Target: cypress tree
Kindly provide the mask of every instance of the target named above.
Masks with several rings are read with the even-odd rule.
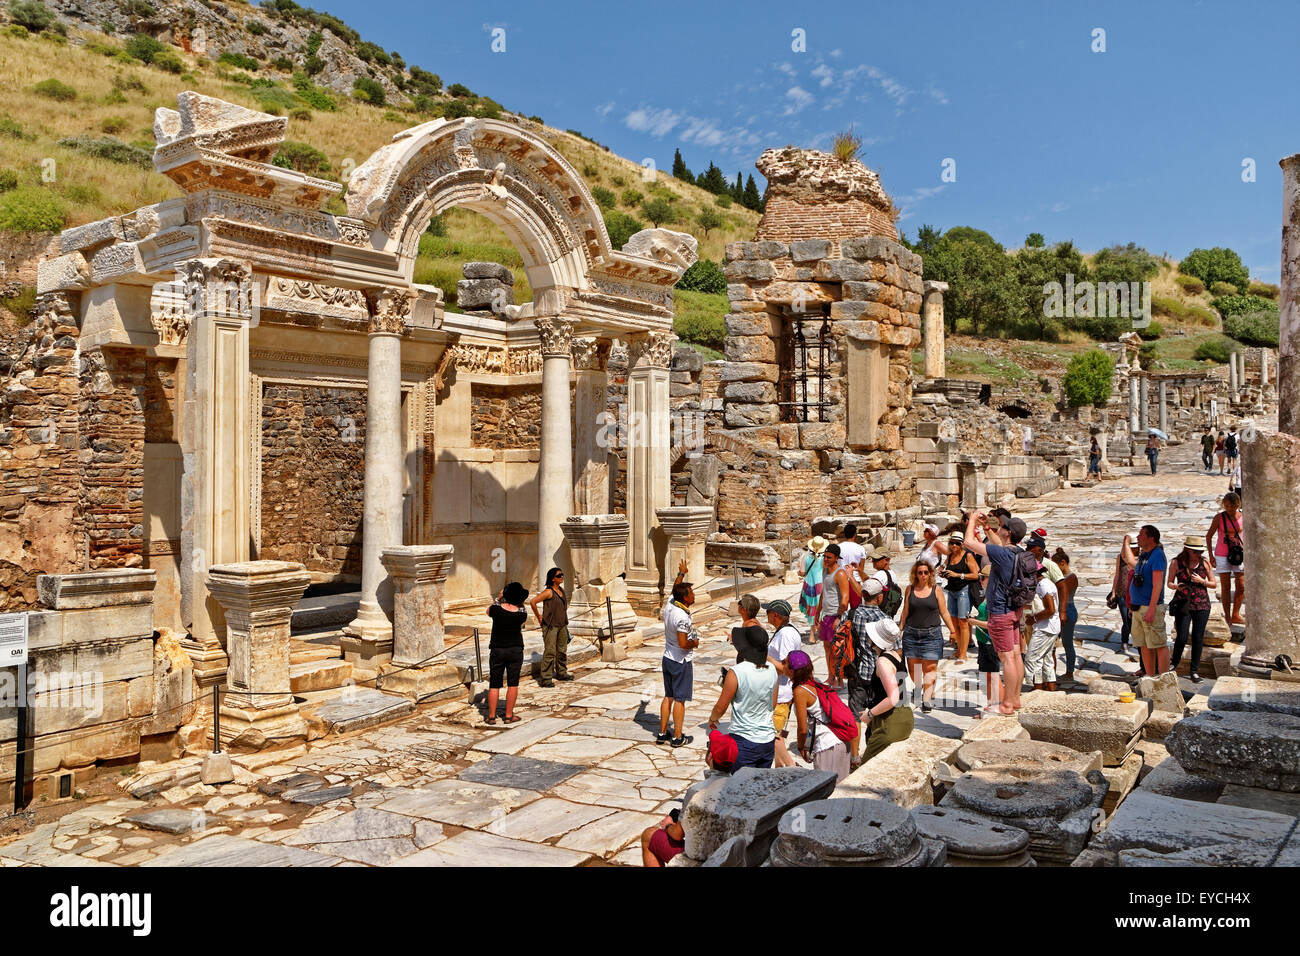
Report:
[[[757,188],[755,181],[751,173],[747,180],[744,192],[742,203],[745,207],[757,211],[761,211],[762,205],[762,200]]]
[[[672,169],[672,173],[673,177],[691,184],[695,183],[695,178],[686,165],[680,153],[680,149],[676,149]]]

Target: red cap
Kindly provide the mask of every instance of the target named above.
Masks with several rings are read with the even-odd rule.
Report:
[[[1034,533],[1040,537],[1045,538],[1047,537],[1047,530],[1040,528],[1039,529],[1035,529]]]
[[[738,746],[733,737],[718,730],[710,732],[708,744],[709,754],[715,767],[719,769],[725,769],[733,765],[738,758]]]

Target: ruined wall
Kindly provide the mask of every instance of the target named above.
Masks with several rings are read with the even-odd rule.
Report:
[[[60,293],[42,297],[29,332],[28,344],[0,380],[0,612],[34,609],[38,604],[36,575],[80,570],[85,545],[80,516],[78,449],[79,440],[78,403],[80,389],[78,355],[77,295]]]
[[[364,501],[365,393],[362,389],[266,384],[263,393],[261,433],[262,476],[261,539],[258,558],[301,562],[317,581],[360,574]]]
[[[815,238],[835,239],[859,236],[880,236],[896,241],[898,236],[894,222],[892,205],[875,172],[856,162],[843,162],[830,154],[788,147],[782,149],[768,149],[759,159],[757,166],[768,182],[764,211],[754,239],[786,241]]]
[[[473,383],[471,395],[471,435],[473,447],[501,449],[540,448],[541,385],[511,386]]]
[[[82,353],[80,406],[81,432],[80,473],[82,516],[85,528],[90,569],[142,566],[144,545],[143,499],[146,387],[146,359],[142,352],[104,348]]]

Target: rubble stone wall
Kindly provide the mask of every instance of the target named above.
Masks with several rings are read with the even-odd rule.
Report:
[[[503,449],[540,448],[541,400],[541,385],[507,386],[476,383],[472,386],[471,399],[472,424],[471,429],[473,447]]]
[[[146,358],[141,352],[104,348],[82,353],[81,362],[80,417],[81,421],[80,490],[90,569],[134,567],[142,566],[144,545],[143,500],[146,389]]]

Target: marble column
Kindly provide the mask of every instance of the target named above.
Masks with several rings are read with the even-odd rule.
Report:
[[[235,749],[259,749],[271,743],[306,736],[306,726],[290,689],[290,623],[293,610],[312,578],[301,564],[281,561],[248,561],[210,567],[206,586],[223,610],[227,629],[226,645],[229,656],[228,689],[221,706],[221,741]]]
[[[948,283],[929,280],[924,280],[923,285],[923,296],[925,375],[926,379],[939,379],[945,377],[945,361],[943,295],[948,289]]]
[[[1149,427],[1149,380],[1147,374],[1143,373],[1140,378],[1139,387],[1140,391],[1139,408],[1139,430],[1146,431]]]
[[[1158,391],[1159,409],[1158,418],[1160,430],[1168,435],[1168,421],[1167,412],[1168,392],[1167,383],[1162,379],[1158,384]]]
[[[1269,360],[1269,350],[1266,348],[1260,348],[1261,389],[1267,389],[1269,382],[1269,372],[1268,368]]]
[[[1104,473],[1109,471],[1111,466],[1108,457],[1109,429],[1109,417],[1107,412],[1102,411],[1100,424],[1096,433],[1100,454],[1100,466]]]
[[[573,442],[570,399],[571,355],[573,322],[558,316],[546,316],[535,319],[543,361],[542,374],[541,445],[538,478],[539,505],[538,514],[538,589],[544,587],[546,574],[551,567],[568,567],[561,524],[572,512],[574,494],[573,471]]]
[[[461,692],[459,671],[446,660],[443,615],[443,588],[453,561],[453,545],[424,545],[387,548],[380,557],[393,585],[393,647],[391,660],[380,665],[377,686],[384,691],[400,693],[418,700]]]
[[[571,347],[575,371],[574,419],[576,431],[573,443],[574,500],[571,515],[608,514],[610,509],[610,477],[609,454],[613,429],[607,421],[607,361],[612,341],[598,338],[575,338]]]
[[[1131,437],[1139,430],[1140,424],[1139,403],[1140,399],[1138,377],[1130,374],[1128,379],[1129,395],[1129,432]]]
[[[705,565],[705,548],[708,536],[714,527],[714,509],[710,506],[677,506],[658,509],[656,513],[665,534],[667,543],[665,557],[666,578],[674,579],[681,560],[685,558],[694,580],[698,580]]]
[[[1237,400],[1240,383],[1237,360],[1238,356],[1237,352],[1230,353],[1229,368],[1229,396],[1231,402]]]
[[[674,336],[670,331],[629,334],[629,370],[627,380],[627,515],[630,523],[627,579],[630,597],[635,607],[655,608],[662,603],[666,572],[661,563],[665,544],[655,510],[670,506],[670,437],[669,372]],[[700,577],[703,568],[691,570]]]
[[[250,265],[239,260],[193,259],[177,267],[182,299],[179,307],[186,351],[182,438],[180,603],[182,620],[189,632],[182,643],[193,662],[195,679],[200,688],[224,681],[229,658],[224,645],[226,630],[221,605],[208,593],[207,576],[212,565],[247,561],[250,555],[251,478],[249,400],[249,332],[258,309]]]
[[[385,288],[368,295],[371,317],[369,326],[361,596],[357,617],[345,628],[346,636],[341,643],[346,659],[362,670],[373,670],[391,658],[393,633],[391,619],[393,590],[382,561],[383,550],[402,545],[403,463],[401,424],[401,339],[410,310],[411,296],[406,290]]]

